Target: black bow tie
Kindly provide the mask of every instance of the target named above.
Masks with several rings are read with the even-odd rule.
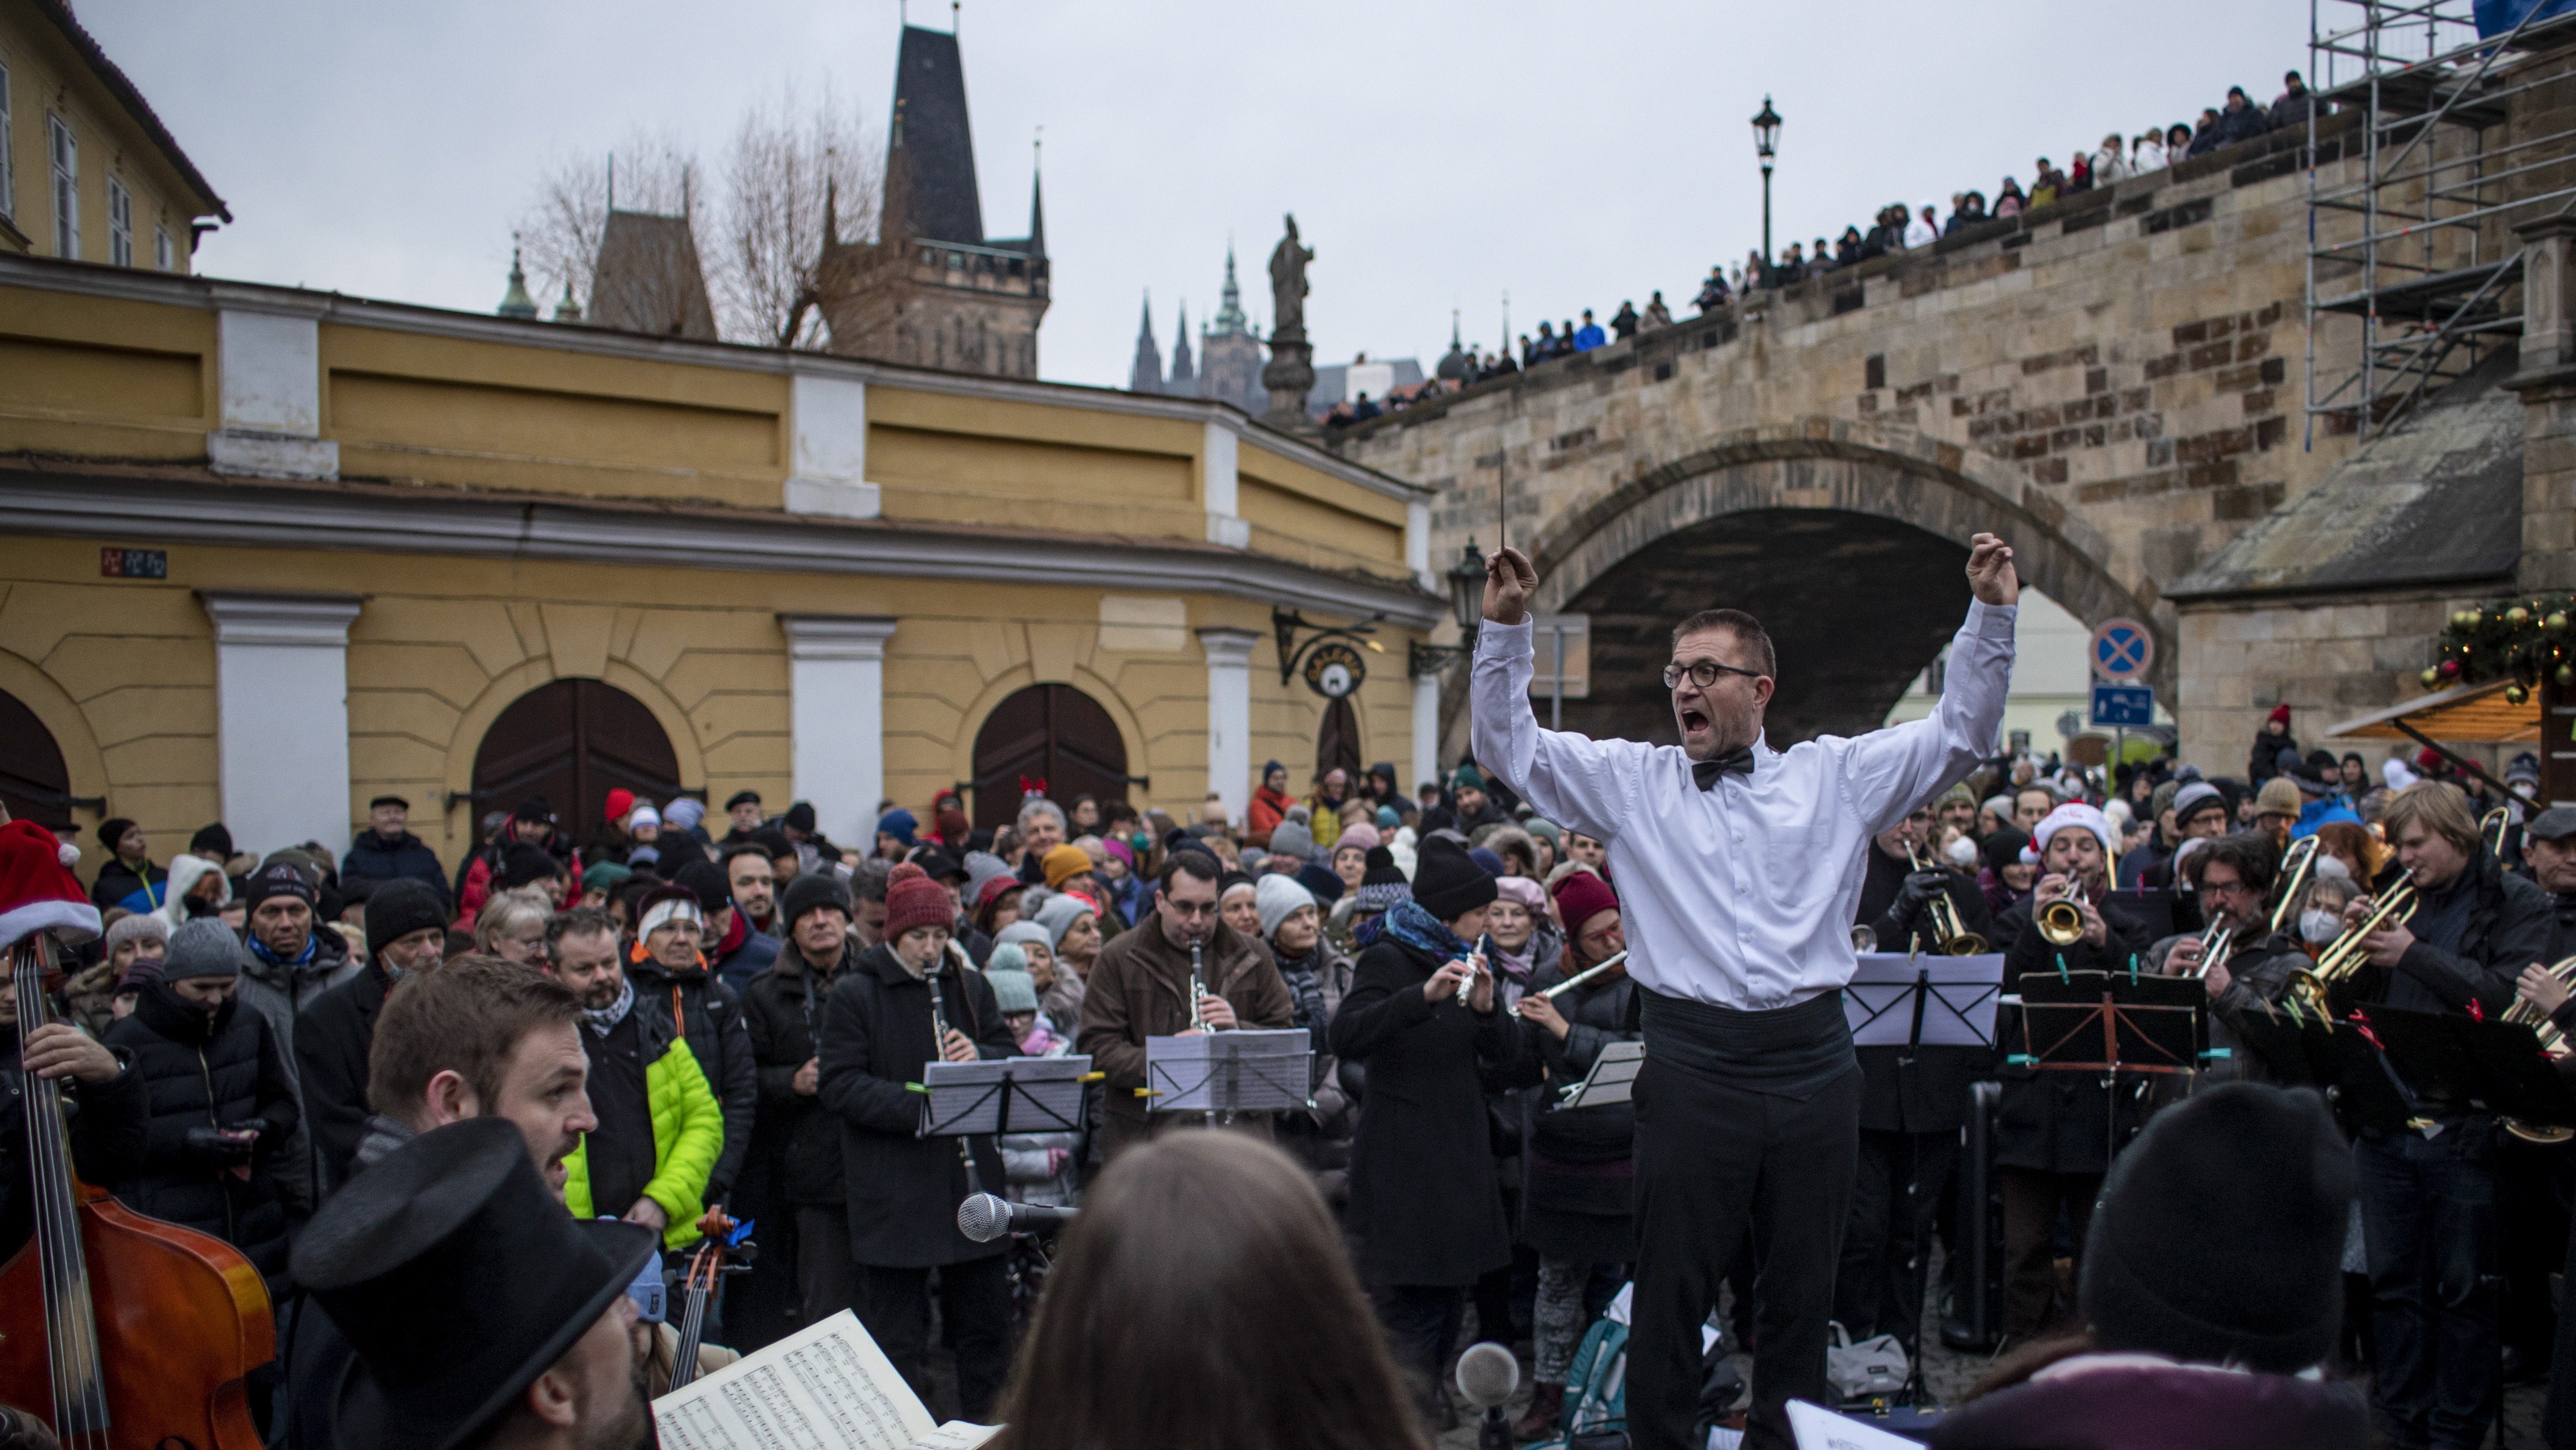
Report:
[[[1756,767],[1751,746],[1741,746],[1715,760],[1695,762],[1693,766],[1694,779],[1699,788],[1704,791],[1711,789],[1721,777],[1728,775],[1752,776]]]

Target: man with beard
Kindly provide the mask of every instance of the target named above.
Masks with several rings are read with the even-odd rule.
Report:
[[[488,1116],[443,1126],[392,1153],[357,1178],[316,1217],[294,1255],[296,1277],[347,1336],[358,1360],[339,1388],[333,1421],[340,1444],[402,1450],[529,1446],[565,1450],[621,1450],[647,1442],[649,1426],[635,1333],[636,1307],[625,1291],[655,1254],[654,1236],[634,1223],[575,1219],[552,1203],[517,1126]]]
[[[437,888],[417,880],[399,879],[378,885],[367,898],[364,930],[370,959],[363,970],[322,994],[298,1016],[294,1050],[309,1132],[314,1143],[319,1194],[325,1197],[347,1176],[366,1131],[370,1104],[369,1066],[375,1021],[394,982],[440,964],[445,952],[447,911]]]
[[[589,1062],[588,1091],[596,1124],[566,1161],[565,1202],[577,1217],[610,1214],[655,1228],[674,1250],[695,1242],[708,1180],[725,1143],[725,1118],[705,1075],[666,1015],[642,1006],[622,967],[616,928],[605,913],[583,908],[560,914],[551,926],[547,971],[579,997],[583,1011],[582,1042]],[[643,903],[646,923],[675,901],[658,890]],[[695,899],[676,892],[692,909]]]
[[[561,1202],[569,1159],[596,1124],[587,1095],[588,1060],[580,1035],[582,1002],[557,979],[496,958],[467,955],[427,972],[407,974],[381,999],[368,1066],[367,1097],[374,1110],[355,1152],[352,1172],[363,1172],[422,1135],[471,1118],[503,1118],[516,1127],[548,1193]],[[326,1312],[310,1307],[298,1313],[286,1342],[286,1382],[273,1439],[301,1450],[335,1450],[332,1405],[350,1357],[349,1341]]]

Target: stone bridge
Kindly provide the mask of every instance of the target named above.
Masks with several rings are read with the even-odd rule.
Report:
[[[2025,579],[2087,622],[2131,614],[2159,633],[2158,682],[2172,701],[2179,617],[2164,588],[2349,456],[2349,429],[2308,428],[2303,406],[2306,191],[2297,132],[2285,132],[1868,263],[1347,429],[1335,443],[1346,457],[1434,487],[1433,567],[1496,538],[1499,508],[1542,568],[1541,607],[1592,616],[1593,693],[1566,706],[1568,727],[1661,740],[1672,735],[1656,676],[1671,622],[1702,606],[1742,606],[1766,621],[1782,658],[1774,740],[1874,727],[1954,630],[1967,596],[1960,568],[1971,535],[1990,530],[2014,541]],[[2329,317],[2314,342],[2325,355],[2354,347],[2352,324]],[[2321,137],[2320,160],[2333,172],[2346,124]],[[1464,732],[1452,707],[1449,745]]]

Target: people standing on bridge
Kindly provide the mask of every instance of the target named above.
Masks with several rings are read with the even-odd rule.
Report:
[[[2115,131],[2104,136],[2100,149],[2090,158],[2091,174],[2096,185],[2108,186],[2116,183],[2130,174],[2121,136]]]
[[[2272,104],[2269,114],[2270,125],[2275,129],[2305,125],[2316,108],[2315,99],[2297,70],[2285,72],[2283,93]]]
[[[1824,1397],[1831,1286],[1855,1177],[1861,1080],[1839,992],[1857,967],[1849,932],[1867,840],[1975,769],[1998,734],[2011,671],[2018,587],[2009,546],[1979,533],[1966,570],[1975,601],[1952,645],[1945,690],[1932,716],[1849,739],[1826,736],[1775,752],[1762,737],[1777,672],[1770,640],[1756,619],[1733,611],[1705,611],[1678,626],[1664,677],[1682,744],[1662,747],[1541,730],[1529,702],[1534,655],[1528,609],[1539,575],[1517,549],[1491,554],[1471,685],[1475,758],[1551,820],[1605,841],[1622,897],[1647,1053],[1637,1092],[1638,1245],[1629,1365],[1629,1431],[1638,1450],[1679,1450],[1700,1442],[1701,1332],[1728,1264],[1749,1237],[1759,1261],[1754,1413],[1747,1444],[1760,1450],[1789,1446],[1787,1399]]]
[[[1728,305],[1732,301],[1733,290],[1721,267],[1713,266],[1707,278],[1693,301],[1698,313],[1705,314]]]
[[[1994,217],[1999,219],[2017,216],[2026,207],[2026,200],[2015,178],[2007,174],[2001,181],[1993,211]]]
[[[1592,350],[1605,345],[1608,340],[1607,333],[1595,322],[1592,310],[1587,308],[1582,311],[1582,326],[1574,332],[1574,349],[1579,352]]]
[[[2161,132],[2152,128],[2136,136],[2131,144],[2129,174],[2143,177],[2165,169],[2170,163]]]
[[[1650,293],[1650,301],[1642,317],[1642,330],[1651,331],[1670,326],[1673,318],[1659,290]],[[1716,270],[1712,268],[1712,278],[1717,276]]]

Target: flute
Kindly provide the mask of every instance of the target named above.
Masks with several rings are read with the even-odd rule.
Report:
[[[1552,987],[1524,996],[1521,1003],[1514,1004],[1514,1015],[1520,1015],[1522,1004],[1534,997],[1551,1000],[1569,990],[1585,983],[1625,961],[1630,954],[1626,949]]]

